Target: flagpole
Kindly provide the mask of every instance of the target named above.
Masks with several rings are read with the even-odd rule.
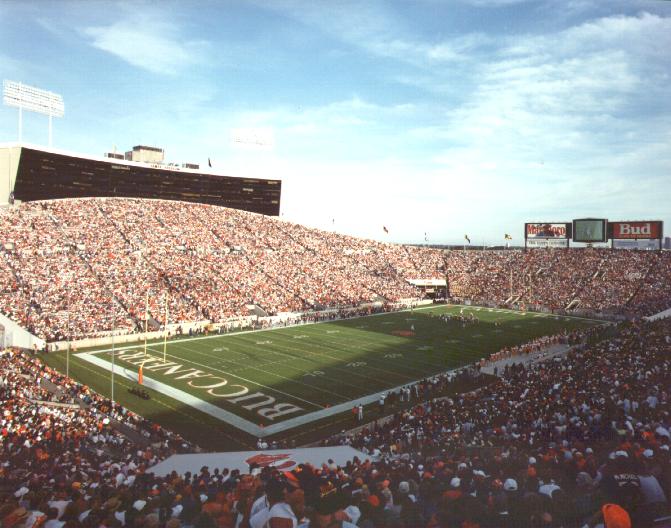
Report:
[[[148,308],[149,290],[147,290],[146,297],[145,319],[144,338],[144,354],[146,357],[147,351],[147,342],[148,320]]]
[[[71,346],[72,334],[71,336],[70,318],[70,314],[71,306],[69,301],[68,306],[68,327],[67,325],[68,331],[68,345],[66,359],[66,377],[70,378],[69,377],[69,359]]]
[[[167,339],[167,335],[168,331],[167,327],[168,317],[168,298],[166,293],[165,302],[164,327],[164,341],[163,354],[164,364],[166,361]]]
[[[510,274],[510,295],[512,301],[513,293],[513,270],[511,267]]]
[[[111,399],[114,403],[114,386],[115,364],[115,336],[116,318],[116,314],[114,304],[114,296],[112,296],[113,321],[112,334],[112,358],[111,363],[112,367],[111,374]]]

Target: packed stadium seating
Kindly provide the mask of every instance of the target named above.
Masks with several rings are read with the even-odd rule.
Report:
[[[624,323],[608,339],[593,329],[570,354],[541,364],[509,366],[498,381],[473,393],[430,401],[430,380],[411,392],[413,406],[382,425],[353,434],[335,436],[324,443],[353,445],[371,454],[371,460],[355,460],[340,468],[326,460],[321,468],[307,465],[286,473],[267,467],[252,475],[221,468],[195,468],[188,474],[155,477],[148,468],[171,453],[192,451],[193,445],[93,393],[87,388],[51,370],[27,353],[7,349],[0,354],[0,396],[4,404],[0,435],[0,518],[4,526],[169,526],[261,526],[251,512],[290,520],[285,526],[295,526],[305,516],[316,526],[350,526],[341,520],[368,528],[579,526],[605,520],[607,526],[649,527],[668,514],[668,498],[671,491],[671,405],[668,382],[671,377],[671,321]],[[136,439],[121,434],[114,423],[126,424],[139,433]]]
[[[99,335],[118,329],[129,332],[143,328],[147,295],[149,300],[149,317],[162,324],[167,309],[169,323],[205,320],[217,322],[247,314],[248,306],[255,305],[270,314],[357,305],[371,301],[394,302],[420,295],[407,279],[449,278],[451,295],[479,303],[507,304],[561,310],[573,303],[583,311],[640,316],[671,307],[671,252],[639,252],[596,249],[567,250],[451,251],[382,243],[309,228],[270,217],[214,206],[157,200],[97,198],[25,203],[0,212],[0,311],[35,334],[50,341]]]

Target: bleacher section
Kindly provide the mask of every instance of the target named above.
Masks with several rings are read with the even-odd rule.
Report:
[[[110,198],[86,198],[25,203],[0,212],[0,311],[38,336],[49,341],[103,335],[114,328],[132,331],[143,328],[147,295],[153,327],[164,321],[167,305],[168,323],[208,320],[215,322],[246,315],[251,304],[268,314],[355,305],[373,301],[393,302],[421,295],[408,279],[449,279],[451,296],[480,303],[504,304],[507,300],[526,307],[533,306],[561,310],[578,298],[580,310],[632,316],[648,315],[671,306],[671,255],[667,252],[636,252],[589,249],[569,250],[446,251],[382,243],[313,229],[266,216],[214,206],[157,200]]]

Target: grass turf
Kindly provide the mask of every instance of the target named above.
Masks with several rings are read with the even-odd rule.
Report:
[[[167,361],[181,365],[183,369],[195,369],[228,381],[227,390],[236,384],[300,407],[301,411],[281,418],[289,418],[326,408],[474,362],[503,347],[525,343],[537,337],[596,325],[598,321],[478,308],[437,305],[426,308],[326,323],[170,341],[167,346]],[[116,376],[115,399],[129,408],[210,449],[235,449],[252,447],[254,439],[232,426],[182,402],[150,389],[151,399],[144,401],[128,393],[135,382]],[[185,391],[254,423],[268,425],[275,422],[259,417],[256,408],[247,409],[224,398],[219,398],[188,385],[189,380],[197,385],[207,383],[196,379],[176,380],[174,375],[145,371],[145,375]],[[350,425],[351,416],[349,411],[276,435],[282,438],[293,438],[302,443],[315,440]],[[110,373],[70,353],[70,374],[106,396],[110,394]],[[473,313],[480,322],[464,326],[458,321],[444,322],[439,316],[445,313],[458,314],[463,310],[464,315]],[[65,371],[65,353],[45,356],[47,363],[61,371]],[[148,355],[163,358],[163,343],[155,342],[148,345]],[[109,361],[110,351],[96,350],[96,355]],[[143,345],[139,344],[127,354],[143,352]],[[118,364],[137,370],[135,366],[118,359]]]

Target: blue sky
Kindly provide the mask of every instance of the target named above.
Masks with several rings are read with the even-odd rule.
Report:
[[[601,0],[427,0],[379,2],[272,0],[213,2],[4,1],[0,3],[0,67],[3,77],[62,93],[67,114],[54,125],[54,147],[92,154],[144,144],[164,147],[169,161],[206,163],[209,156],[218,172],[234,175],[283,179],[283,217],[309,225],[389,241],[417,242],[460,243],[467,232],[474,243],[500,243],[507,231],[520,244],[525,221],[554,221],[600,215],[612,219],[662,219],[671,230],[671,1]],[[47,129],[45,116],[25,115],[23,140],[46,145]],[[1,106],[0,142],[17,138],[17,109]],[[244,146],[230,140],[234,130],[253,131],[269,143],[264,147]]]

